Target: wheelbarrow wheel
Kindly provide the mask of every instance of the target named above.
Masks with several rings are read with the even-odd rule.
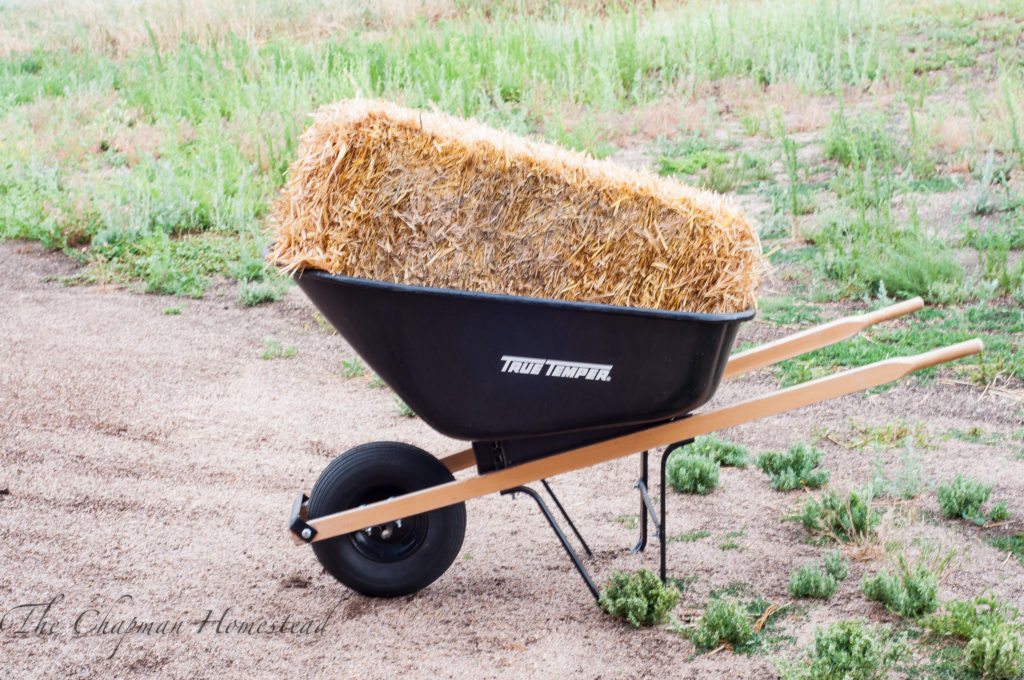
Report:
[[[463,502],[359,531],[312,543],[312,549],[325,570],[346,586],[365,595],[384,597],[401,596],[419,591],[441,576],[453,562],[461,548],[465,533],[466,516]],[[311,519],[449,482],[455,478],[437,458],[414,446],[393,442],[374,442],[353,448],[332,461],[319,477],[310,494],[308,513]]]

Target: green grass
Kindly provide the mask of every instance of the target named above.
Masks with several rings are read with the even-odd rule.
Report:
[[[280,341],[267,337],[264,341],[264,347],[263,351],[260,355],[260,359],[269,360],[287,358],[293,357],[298,352],[294,346],[284,346]]]
[[[985,541],[997,549],[1001,551],[1013,554],[1020,563],[1024,564],[1024,533],[1017,533],[1012,535],[998,536],[986,536]]]
[[[687,543],[694,542],[712,535],[709,530],[692,530],[688,532],[669,537],[667,542],[680,542]]]

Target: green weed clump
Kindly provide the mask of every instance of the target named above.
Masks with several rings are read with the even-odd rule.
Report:
[[[793,659],[777,662],[777,669],[782,680],[881,680],[888,677],[890,667],[908,656],[907,647],[899,642],[894,642],[886,629],[872,626],[856,620],[847,620],[834,623],[824,629],[820,628],[815,631],[815,640],[805,659]]]
[[[678,492],[706,495],[717,487],[719,478],[719,463],[712,459],[696,453],[692,453],[684,450],[677,450],[671,454],[666,466],[667,481]]]
[[[872,540],[876,533],[879,517],[878,512],[871,507],[872,497],[870,490],[851,491],[844,495],[831,491],[827,491],[817,498],[811,497],[803,506],[798,516],[805,529],[822,538],[841,543],[863,543]]]
[[[958,474],[955,478],[941,483],[935,491],[942,515],[950,519],[967,519],[979,525],[983,524],[987,521],[1003,521],[1009,518],[1010,514],[1005,502],[1001,502],[995,505],[989,513],[983,513],[982,508],[988,501],[992,490],[992,486]]]
[[[644,568],[634,573],[626,572],[614,572],[599,597],[599,605],[603,611],[626,621],[634,627],[652,626],[664,622],[668,614],[679,601],[680,593],[674,586],[665,586],[656,575]]]
[[[905,618],[916,619],[937,609],[938,575],[922,561],[912,567],[908,566],[901,554],[895,573],[890,575],[887,569],[883,569],[874,577],[863,576],[862,589],[866,597],[870,600],[878,601],[891,611]]]
[[[953,600],[942,603],[943,612],[927,617],[923,623],[930,629],[938,634],[966,641],[983,636],[987,631],[1010,627],[1019,629],[1023,626],[1016,622],[1020,615],[1019,610],[1007,602],[991,594],[986,594],[967,600]]]
[[[826,554],[824,570],[812,563],[805,564],[797,569],[792,573],[788,588],[790,595],[796,598],[811,598],[826,599],[832,596],[849,573],[849,561],[843,557],[839,549]]]
[[[268,282],[259,283],[239,281],[237,288],[236,300],[240,306],[247,307],[256,306],[261,304],[278,301],[282,298],[284,291],[282,287]]]
[[[684,449],[689,453],[698,454],[715,461],[722,466],[747,467],[749,451],[744,445],[719,438],[713,435],[698,437]]]
[[[289,358],[295,355],[297,351],[294,346],[284,347],[280,341],[269,338],[265,338],[264,343],[264,349],[260,357],[261,359],[268,360],[283,358]]]
[[[1016,678],[1024,673],[1024,650],[1022,646],[1020,633],[1004,628],[990,630],[968,642],[965,651],[966,663],[972,671],[983,676],[1004,679]]]
[[[754,635],[754,630],[747,610],[741,602],[731,597],[721,596],[711,600],[691,636],[692,641],[700,649],[710,649],[726,642],[734,647],[739,647],[750,641]]]
[[[827,483],[830,475],[828,470],[817,468],[824,456],[824,452],[805,443],[794,444],[786,453],[770,451],[758,455],[756,465],[769,476],[771,488],[780,491],[787,491],[803,487],[817,488]]]

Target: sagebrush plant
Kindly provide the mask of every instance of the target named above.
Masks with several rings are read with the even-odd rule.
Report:
[[[656,575],[644,568],[634,572],[614,572],[600,594],[598,603],[602,610],[611,615],[623,619],[634,627],[652,626],[664,622],[668,614],[679,601],[680,593],[674,586],[665,586]]]
[[[907,619],[917,619],[938,609],[938,583],[944,563],[933,567],[925,563],[924,556],[914,565],[908,564],[903,555],[900,555],[894,573],[890,575],[887,569],[880,570],[874,577],[863,576],[861,586],[866,598],[879,602],[892,612]],[[952,557],[951,552],[946,558],[946,565]]]
[[[870,490],[854,490],[843,494],[832,491],[826,491],[818,497],[810,497],[803,505],[798,517],[805,529],[821,538],[841,543],[861,544],[874,540],[880,519],[878,513],[872,506],[873,497]]]
[[[961,518],[983,522],[985,518],[980,511],[988,500],[992,490],[992,486],[959,474],[954,478],[940,483],[936,491],[936,495],[942,515],[950,519],[957,519]]]
[[[682,450],[687,452],[702,455],[715,461],[721,466],[746,467],[749,453],[747,447],[739,443],[726,440],[713,435],[698,437],[689,445]]]
[[[769,476],[771,488],[780,491],[787,491],[803,487],[816,488],[826,484],[830,475],[829,470],[817,468],[824,456],[824,452],[806,443],[796,443],[786,453],[769,451],[758,456],[756,465]]]
[[[789,594],[796,598],[811,598],[826,599],[832,596],[849,573],[849,562],[838,549],[827,553],[824,562],[824,569],[819,568],[815,563],[809,563],[801,566],[792,573],[788,586]]]
[[[942,606],[944,611],[926,618],[922,623],[936,633],[965,642],[964,659],[966,666],[976,674],[998,678],[1014,678],[1024,673],[1024,652],[1021,648],[1021,638],[1024,633],[1024,622],[1020,621],[1020,611],[1010,603],[990,593],[986,593],[969,600],[956,600],[944,602]]]
[[[1006,679],[1016,678],[1024,674],[1024,649],[1022,645],[1020,632],[1002,628],[988,630],[968,642],[965,649],[965,657],[967,665],[973,672],[988,677]]]
[[[902,640],[893,640],[890,631],[884,627],[875,627],[858,620],[843,620],[815,630],[815,641],[803,659],[785,659],[776,661],[776,666],[782,680],[881,680],[888,677],[890,668],[910,654]]]
[[[666,465],[666,478],[670,485],[677,491],[684,493],[708,494],[717,487],[719,479],[719,463],[712,459],[696,453],[691,453],[683,449],[672,453]]]
[[[1020,632],[1024,631],[1024,623],[1018,621],[1020,614],[1019,610],[1008,602],[990,593],[986,593],[969,600],[952,600],[941,603],[943,611],[926,618],[923,623],[936,633],[966,641],[979,637],[987,631],[1002,628],[1012,628]]]
[[[691,639],[699,649],[710,649],[726,643],[738,648],[750,641],[754,635],[753,625],[746,607],[737,599],[726,596],[717,596],[709,602],[702,617],[691,634]]]

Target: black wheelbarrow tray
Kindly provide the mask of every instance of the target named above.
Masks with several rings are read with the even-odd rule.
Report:
[[[913,371],[980,352],[983,344],[976,339],[921,354],[877,362],[711,411],[692,413],[712,397],[720,381],[848,338],[870,325],[918,310],[924,305],[919,297],[869,313],[845,318],[729,356],[738,327],[755,312],[713,315],[642,309],[400,285],[352,278],[306,268],[293,275],[301,289],[366,362],[424,422],[449,437],[473,442],[471,448],[439,458],[406,443],[378,442],[359,446],[339,456],[324,470],[308,496],[302,494],[293,505],[289,528],[296,542],[309,542],[324,568],[345,585],[366,595],[393,596],[417,592],[443,574],[458,555],[465,532],[465,500],[495,492],[526,492],[536,500],[593,594],[598,595],[593,581],[538,494],[522,485],[540,480],[550,493],[546,478],[642,451],[642,535],[636,550],[646,546],[648,513],[659,530],[664,580],[665,498],[664,466],[668,450],[704,434],[896,380]],[[661,462],[661,514],[657,516],[647,490],[647,450],[668,446]],[[453,473],[476,465],[477,474],[456,480]],[[591,552],[569,520],[587,554]]]

